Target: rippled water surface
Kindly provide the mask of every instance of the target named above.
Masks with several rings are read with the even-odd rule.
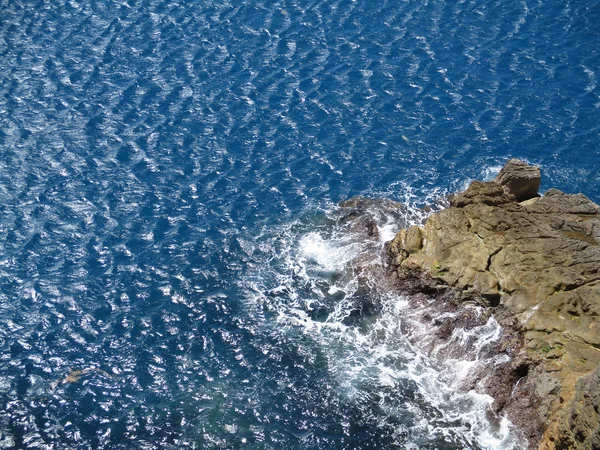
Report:
[[[543,167],[543,190],[551,186],[600,200],[600,4],[596,1],[370,0],[308,1],[66,1],[0,0],[0,448],[251,448],[255,449],[520,448],[524,445],[505,420],[485,416],[489,397],[459,390],[458,383],[486,346],[498,339],[495,323],[483,325],[463,361],[441,359],[398,331],[412,314],[404,298],[363,288],[347,265],[367,247],[338,228],[336,203],[353,195],[393,198],[409,206],[404,217],[380,216],[380,242],[371,243],[370,256],[401,226],[415,219],[419,206],[465,186],[471,178],[491,178],[508,157],[520,157]],[[378,311],[365,312],[358,306],[365,297],[377,297]]]

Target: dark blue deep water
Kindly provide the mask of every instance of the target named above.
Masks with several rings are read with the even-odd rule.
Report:
[[[354,281],[341,273],[361,243],[345,241],[332,230],[336,203],[351,196],[388,197],[415,207],[462,188],[472,178],[490,178],[510,156],[542,166],[542,191],[552,186],[600,201],[600,8],[598,0],[278,0],[195,1],[135,0],[0,0],[0,448],[87,449],[254,449],[521,448],[524,444],[505,422],[485,418],[481,397],[458,395],[445,377],[449,370],[398,334],[402,299],[390,298],[379,314],[357,318],[347,300],[357,293]],[[402,224],[386,222],[388,236]]]

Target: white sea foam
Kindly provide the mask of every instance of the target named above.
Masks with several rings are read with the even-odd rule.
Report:
[[[441,343],[434,337],[432,324],[422,319],[426,313],[438,320],[453,320],[458,313],[436,311],[434,302],[417,306],[409,298],[388,292],[384,293],[366,292],[367,300],[357,300],[355,295],[361,287],[351,268],[353,260],[366,250],[366,244],[333,226],[316,232],[305,226],[289,226],[278,235],[279,243],[272,246],[282,252],[276,257],[283,265],[271,265],[280,284],[264,295],[265,290],[257,284],[253,299],[275,311],[273,326],[287,334],[299,333],[312,340],[326,356],[330,373],[337,381],[340,395],[357,404],[365,415],[379,417],[383,427],[388,418],[398,417],[407,423],[398,426],[398,445],[404,448],[418,448],[422,443],[437,439],[485,449],[518,449],[522,447],[513,428],[505,418],[488,419],[488,411],[493,401],[491,397],[472,388],[473,374],[482,366],[502,362],[500,357],[488,356],[485,350],[501,338],[501,328],[492,317],[483,324],[468,329],[456,327],[446,341]],[[352,319],[363,301],[380,304],[377,314],[364,316],[358,324]],[[380,229],[381,240],[379,245],[393,237],[395,227],[384,219]],[[319,307],[326,308],[328,314],[317,316],[313,314]],[[411,392],[418,401],[402,399]],[[264,272],[257,280],[269,279]],[[372,403],[374,397],[377,403],[376,412]]]
[[[396,226],[392,223],[379,227],[380,241],[385,242],[392,240],[394,238],[397,231]]]

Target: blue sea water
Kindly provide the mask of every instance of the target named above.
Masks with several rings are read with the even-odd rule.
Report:
[[[247,449],[523,448],[524,442],[506,421],[485,416],[486,396],[462,392],[450,381],[477,361],[441,361],[398,331],[409,314],[402,299],[386,293],[381,312],[357,317],[351,299],[358,294],[356,280],[344,272],[344,264],[360,253],[362,244],[335,231],[336,203],[354,195],[391,198],[407,204],[414,217],[418,207],[464,187],[470,179],[491,178],[508,158],[517,157],[542,166],[542,191],[552,186],[600,201],[600,2],[593,0],[460,0],[258,0],[216,1],[0,0],[0,448]],[[382,236],[389,237],[403,222],[382,218]],[[491,323],[481,334],[494,337]]]

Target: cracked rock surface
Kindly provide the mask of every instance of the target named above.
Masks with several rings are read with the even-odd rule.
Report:
[[[510,160],[493,182],[472,182],[468,189],[450,199],[450,207],[429,217],[423,227],[412,227],[401,231],[386,245],[393,277],[401,288],[403,283],[418,284],[425,292],[444,292],[455,301],[475,302],[491,310],[503,326],[519,336],[520,342],[512,364],[514,371],[498,370],[498,382],[505,385],[491,394],[498,398],[503,397],[501,410],[527,435],[532,449],[600,448],[600,263],[600,208],[582,194],[570,195],[551,188],[542,197],[536,196],[540,181],[539,169],[517,160]]]

